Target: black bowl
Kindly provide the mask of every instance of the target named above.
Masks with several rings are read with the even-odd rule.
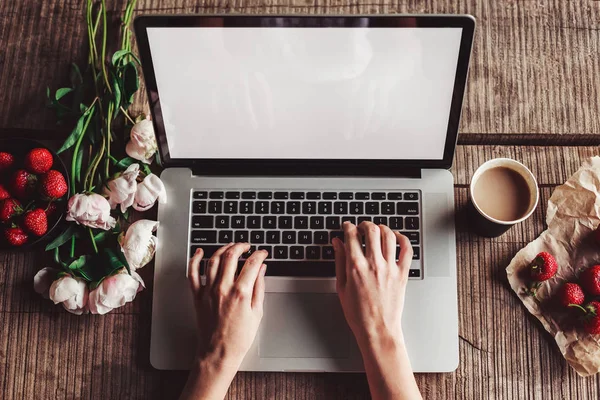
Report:
[[[12,153],[14,157],[17,165],[16,169],[23,168],[23,161],[27,153],[34,148],[44,148],[50,151],[53,157],[53,164],[52,168],[62,173],[66,180],[68,189],[67,194],[55,202],[57,207],[55,220],[49,221],[48,230],[46,234],[40,237],[35,236],[30,234],[27,242],[21,246],[13,246],[6,242],[3,232],[0,232],[0,250],[23,250],[30,249],[39,244],[48,242],[59,234],[61,223],[63,221],[66,211],[68,198],[70,191],[70,177],[67,168],[56,152],[51,149],[47,146],[35,140],[22,138],[0,138],[0,151]]]

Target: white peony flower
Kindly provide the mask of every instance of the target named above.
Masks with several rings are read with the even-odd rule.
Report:
[[[35,292],[41,295],[46,299],[50,299],[49,294],[50,287],[55,279],[59,270],[49,267],[45,267],[36,273],[34,277],[34,288]]]
[[[121,236],[119,242],[126,259],[132,271],[136,270],[143,267],[151,261],[155,253],[157,238],[152,234],[157,228],[159,224],[157,221],[145,220],[138,220],[128,228],[124,236]]]
[[[133,270],[130,276],[124,267],[117,274],[106,277],[97,288],[91,291],[89,295],[89,308],[92,314],[105,314],[130,302],[135,298],[136,294],[145,287],[144,283],[140,276]]]
[[[86,282],[79,278],[74,278],[70,275],[66,275],[53,282],[50,287],[49,294],[50,299],[56,304],[61,303],[68,312],[78,315],[88,312],[87,306],[88,300],[88,290]]]
[[[152,158],[157,150],[157,144],[152,123],[148,118],[137,123],[132,127],[129,141],[126,146],[126,151],[127,155],[135,159],[143,162],[149,165],[152,161]]]
[[[121,212],[125,212],[133,203],[137,189],[137,179],[139,172],[139,164],[132,164],[118,177],[109,181],[102,191],[107,196],[111,209],[115,209],[120,203]]]
[[[110,205],[107,199],[100,195],[95,193],[89,194],[76,194],[69,199],[66,221],[74,221],[79,224],[93,228],[99,228],[104,230],[108,230],[115,227],[116,221],[110,214]]]
[[[166,189],[159,177],[153,174],[149,174],[138,186],[133,205],[133,208],[138,211],[145,211],[151,208],[157,200],[161,203],[166,203]]]

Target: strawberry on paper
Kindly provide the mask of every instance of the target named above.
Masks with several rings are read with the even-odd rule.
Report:
[[[582,272],[580,276],[580,283],[583,288],[588,294],[596,296],[600,295],[600,265],[596,265]]]
[[[574,283],[565,283],[557,292],[558,301],[565,307],[573,305],[580,305],[584,303],[585,299],[585,295],[582,289],[578,284]]]

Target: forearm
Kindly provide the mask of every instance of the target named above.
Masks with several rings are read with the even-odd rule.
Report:
[[[403,338],[381,337],[379,338],[373,338],[367,341],[360,346],[372,398],[375,400],[410,400],[422,398],[414,377],[404,342]]]
[[[185,387],[181,395],[180,400],[220,400],[224,399],[231,383],[237,371],[237,368],[224,364],[218,360],[204,359],[198,359],[194,364]]]

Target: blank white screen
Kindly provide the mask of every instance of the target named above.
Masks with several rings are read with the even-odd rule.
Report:
[[[158,89],[168,145],[171,158],[337,159],[442,159],[448,124],[462,28],[216,28],[148,28],[149,43]]]

